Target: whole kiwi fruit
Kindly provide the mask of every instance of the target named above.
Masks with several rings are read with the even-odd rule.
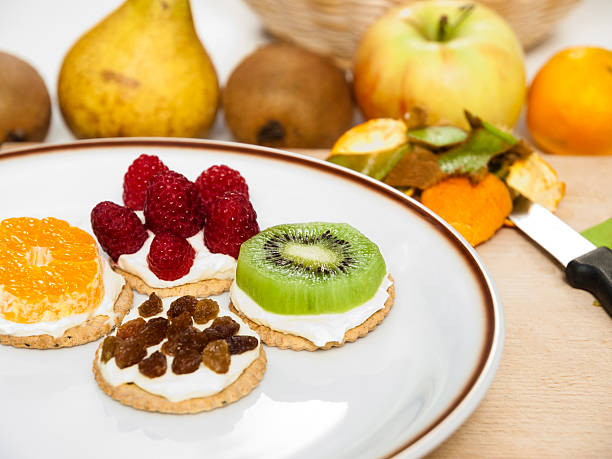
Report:
[[[336,67],[329,59],[287,43],[273,43],[259,48],[240,63],[229,77],[223,95],[223,102],[226,122],[237,141],[273,147],[313,148],[330,147],[337,138],[352,125],[353,109],[351,92],[343,71]]]
[[[33,67],[24,61],[8,53],[0,52],[0,143],[7,141],[41,141],[45,139],[49,128],[51,113],[50,97],[43,79]]]

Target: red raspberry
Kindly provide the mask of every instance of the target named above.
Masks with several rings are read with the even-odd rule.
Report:
[[[121,254],[128,254],[136,252],[140,249],[148,237],[145,227],[134,211],[130,208],[121,206],[109,201],[105,201],[96,205],[91,212],[91,223],[94,233],[103,249],[107,252],[112,259],[116,262]]]
[[[240,247],[242,243],[259,232],[256,213],[250,201],[241,194],[229,192],[215,199],[212,204],[204,229],[204,242],[211,252],[222,253],[238,258]]]
[[[169,170],[167,166],[156,156],[142,154],[130,165],[124,177],[123,190],[123,200],[125,205],[135,210],[142,210],[144,206],[146,187],[147,183],[152,177],[161,172],[165,172]]]
[[[217,197],[222,195],[226,192],[232,191],[244,195],[245,198],[249,198],[248,187],[245,180],[239,172],[224,165],[215,165],[202,172],[195,183],[198,188],[206,209],[210,210],[211,204]]]
[[[169,171],[155,175],[147,184],[144,212],[145,219],[147,227],[155,233],[164,232],[169,232],[185,238],[192,236],[202,229],[206,216],[205,210],[196,186],[182,175],[173,171]]]
[[[195,251],[186,239],[170,233],[160,233],[155,236],[151,244],[147,259],[148,265],[152,272],[160,279],[168,281],[172,281],[180,278],[184,276],[189,272],[194,260],[195,255]]]

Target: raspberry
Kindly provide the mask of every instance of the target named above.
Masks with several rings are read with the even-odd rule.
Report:
[[[244,195],[245,198],[249,198],[248,187],[245,180],[239,172],[224,165],[215,165],[202,172],[195,182],[197,186],[206,209],[209,210],[215,198],[222,195],[226,192],[232,191]]]
[[[155,233],[168,232],[186,238],[192,236],[202,229],[206,216],[205,210],[196,186],[181,174],[171,171],[155,175],[147,184],[144,208],[144,214],[147,227]]]
[[[155,236],[151,244],[147,259],[148,265],[152,272],[160,279],[170,281],[178,279],[186,275],[189,271],[193,263],[195,255],[195,251],[186,239],[170,233],[160,233]]]
[[[148,238],[148,234],[143,224],[134,211],[130,208],[121,206],[109,201],[105,201],[96,205],[91,212],[91,223],[94,233],[103,249],[107,252],[112,259],[116,262],[120,255],[137,252]]]
[[[212,204],[209,215],[204,228],[204,241],[209,250],[216,253],[223,253],[237,258],[242,243],[259,232],[256,213],[249,200],[241,194],[230,192],[215,199]]]
[[[169,170],[167,166],[156,156],[142,154],[130,165],[124,177],[123,190],[123,200],[125,205],[135,210],[143,210],[144,206],[146,187],[147,183],[152,177],[161,172],[165,172]]]

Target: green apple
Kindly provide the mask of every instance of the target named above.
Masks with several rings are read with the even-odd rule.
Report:
[[[464,116],[464,109],[496,125],[512,127],[518,119],[526,94],[525,73],[522,49],[514,33],[504,19],[484,6],[469,2],[449,0],[433,0],[411,3],[392,9],[372,25],[363,36],[355,56],[354,85],[356,98],[365,118],[403,118],[418,110],[425,110],[428,115],[428,125],[446,122],[466,128],[468,124]]]

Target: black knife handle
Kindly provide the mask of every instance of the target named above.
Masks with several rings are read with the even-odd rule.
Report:
[[[606,247],[600,247],[571,261],[566,268],[566,276],[569,283],[572,287],[588,291],[595,296],[612,319],[612,250]]]

